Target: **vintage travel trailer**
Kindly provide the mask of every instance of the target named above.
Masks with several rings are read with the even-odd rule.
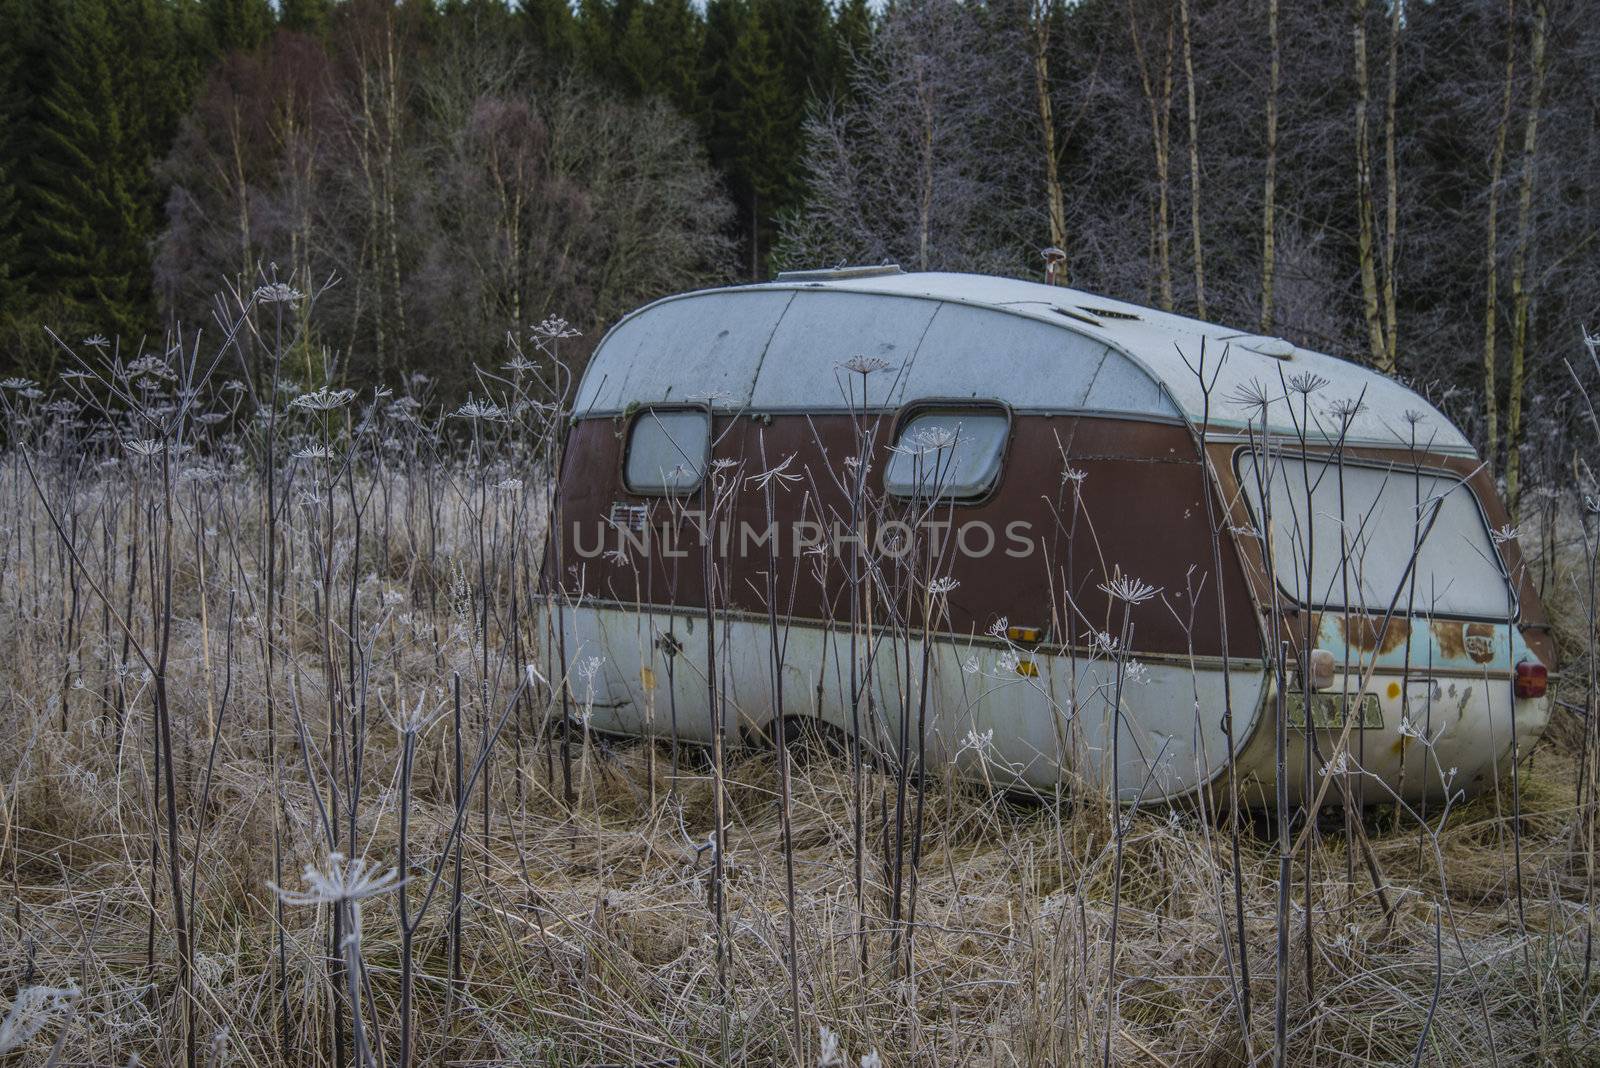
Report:
[[[1124,802],[1182,797],[1225,776],[1231,746],[1248,804],[1272,804],[1279,721],[1288,735],[1289,797],[1320,786],[1329,769],[1351,772],[1367,802],[1487,789],[1505,772],[1514,737],[1524,753],[1546,725],[1554,640],[1491,478],[1460,431],[1415,392],[1369,369],[1277,340],[1052,285],[970,274],[906,273],[891,267],[788,273],[773,282],[673,295],[626,316],[601,341],[577,391],[544,574],[574,703],[599,730],[709,741],[708,678],[714,675],[728,739],[770,729],[779,659],[784,715],[827,721],[881,753],[922,753],[928,766],[1011,786],[1114,789]]]

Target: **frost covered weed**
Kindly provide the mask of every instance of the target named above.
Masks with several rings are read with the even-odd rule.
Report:
[[[1516,819],[1493,796],[1294,839],[1259,837],[1224,783],[1189,809],[1147,803],[1113,754],[1102,781],[1016,801],[985,787],[1014,782],[1018,740],[977,723],[951,746],[967,785],[926,754],[941,711],[914,691],[885,708],[878,671],[912,669],[962,588],[928,542],[896,558],[856,551],[804,560],[844,584],[836,621],[853,733],[792,762],[786,744],[680,756],[679,726],[690,716],[735,716],[740,699],[664,638],[650,664],[616,664],[600,648],[565,648],[535,609],[567,407],[566,323],[541,322],[465,405],[438,405],[420,381],[391,396],[339,389],[337,368],[303,368],[299,309],[319,294],[267,279],[225,331],[223,358],[182,345],[126,360],[92,338],[69,379],[0,382],[13,447],[0,461],[0,621],[9,728],[0,739],[0,990],[9,994],[0,1050],[65,1063],[401,1064],[477,1062],[884,1065],[1182,1063],[1405,1063],[1437,1063],[1582,1062],[1594,1054],[1592,785],[1590,726],[1524,760]],[[1129,635],[1151,613],[1172,611],[1178,593],[1117,573],[1101,587],[1114,612],[1092,622],[1065,596],[1078,668],[1070,685],[1033,676],[1036,644],[1003,618],[961,654],[963,685],[1046,707],[1063,748],[1083,745],[1086,719],[1118,724],[1124,694],[1153,685]],[[713,465],[702,514],[815,498],[825,480],[848,502],[847,529],[940,514],[937,499],[890,503],[874,492],[884,361],[861,357],[838,368],[859,431],[852,455],[819,472],[787,454]],[[667,697],[654,722],[672,772],[659,771],[657,746],[597,734],[608,678],[649,671]],[[1406,742],[1447,793],[1459,787],[1434,756],[1442,723],[1408,718]],[[1323,752],[1309,779],[1331,790],[1368,778],[1356,752]],[[795,668],[785,609],[766,591],[773,678]],[[726,567],[710,550],[704,632],[726,631]],[[1304,401],[1323,385],[1305,380],[1278,397],[1254,383],[1236,400],[1253,411]],[[1060,518],[1069,533],[1093,475],[1064,462]],[[1299,901],[1279,898],[1285,854],[1308,865],[1311,890]],[[1308,955],[1283,934],[1308,920],[1324,933]],[[688,681],[709,689],[708,705],[676,706]],[[1370,892],[1346,874],[1370,863],[1382,889]]]

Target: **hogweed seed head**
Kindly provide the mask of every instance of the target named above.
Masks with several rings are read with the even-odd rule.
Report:
[[[457,408],[453,414],[456,417],[472,420],[497,421],[505,418],[506,414],[505,410],[494,402],[485,400],[481,401],[469,396],[468,400]]]
[[[301,299],[303,294],[285,282],[274,282],[269,284],[258,287],[254,294],[256,301],[261,304],[292,303]]]
[[[530,332],[533,338],[537,340],[556,340],[580,336],[580,332],[573,328],[564,318],[556,317],[548,317],[532,328]]]
[[[145,356],[132,361],[127,368],[127,373],[130,379],[149,378],[166,381],[176,381],[177,373],[161,358],[154,356]]]
[[[1492,530],[1491,535],[1494,544],[1498,545],[1517,540],[1520,536],[1520,528],[1511,524],[1505,524],[1499,528]]]
[[[1160,588],[1151,585],[1131,576],[1117,574],[1108,583],[1100,584],[1096,587],[1113,599],[1122,601],[1130,605],[1137,605],[1149,600],[1161,592]]]
[[[1329,384],[1329,380],[1325,377],[1316,373],[1307,371],[1289,377],[1287,381],[1290,388],[1304,396],[1320,391]]]
[[[1332,402],[1327,409],[1329,415],[1343,423],[1349,423],[1367,407],[1359,398],[1342,398]]]
[[[1238,384],[1225,398],[1232,405],[1249,413],[1251,418],[1264,417],[1273,400],[1272,396],[1266,385],[1258,379],[1252,379],[1247,382]]]
[[[788,470],[795,459],[795,454],[790,454],[774,467],[762,473],[748,477],[745,481],[759,489],[764,489],[776,483],[779,487],[803,481],[803,477],[799,474]]]
[[[329,412],[345,407],[355,398],[355,391],[348,389],[333,389],[325,387],[315,391],[299,395],[290,402],[290,407],[319,412]]]
[[[356,902],[396,891],[404,882],[393,868],[379,869],[363,857],[348,861],[342,853],[334,852],[329,854],[322,867],[308,863],[303,870],[302,879],[306,885],[304,890],[290,890],[268,883],[284,905],[299,906]]]
[[[889,368],[890,365],[888,361],[878,357],[871,357],[858,354],[843,362],[840,366],[847,371],[865,376]]]

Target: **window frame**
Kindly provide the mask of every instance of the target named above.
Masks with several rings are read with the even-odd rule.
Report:
[[[897,447],[907,427],[916,419],[924,415],[945,413],[983,415],[1000,415],[1006,422],[996,471],[992,480],[980,495],[969,497],[959,497],[945,493],[932,498],[915,493],[903,494],[890,489],[888,482],[890,464],[895,454],[890,452],[881,472],[879,483],[886,498],[898,502],[924,501],[944,506],[974,507],[987,503],[997,494],[1004,479],[1015,430],[1015,418],[1011,406],[1002,401],[986,399],[936,397],[919,399],[902,405],[896,413],[891,429],[888,448]]]
[[[619,480],[625,491],[636,496],[656,498],[680,498],[692,496],[704,485],[713,450],[715,430],[713,413],[707,406],[692,404],[653,404],[641,406],[628,417],[619,459]],[[642,420],[662,414],[682,414],[686,413],[698,414],[704,417],[706,429],[704,452],[694,481],[680,488],[638,488],[629,480],[629,462],[636,434]]]
[[[1409,464],[1366,457],[1342,457],[1322,452],[1286,453],[1282,457],[1301,463],[1317,463],[1330,470],[1336,470],[1339,466],[1399,474],[1411,477],[1430,477],[1449,481],[1467,494],[1475,510],[1492,552],[1493,564],[1509,594],[1509,612],[1492,615],[1451,612],[1434,612],[1424,605],[1415,605],[1408,613],[1403,597],[1395,603],[1395,615],[1415,618],[1516,625],[1521,621],[1521,592],[1518,584],[1512,577],[1493,535],[1494,529],[1483,503],[1467,476],[1439,465],[1435,456],[1430,463]],[[1264,530],[1257,508],[1250,495],[1254,482],[1247,482],[1242,473],[1243,459],[1254,456],[1259,464],[1263,446],[1242,444],[1234,450],[1231,467],[1238,493],[1255,530],[1259,531],[1257,550],[1263,572],[1269,567],[1264,539],[1270,535]],[[1388,606],[1344,605],[1332,600],[1301,599],[1286,585],[1274,566],[1270,578],[1287,604],[1308,612],[1373,614],[1388,612]]]

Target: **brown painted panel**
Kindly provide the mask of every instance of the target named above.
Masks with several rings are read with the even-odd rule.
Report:
[[[765,490],[753,477],[788,460],[787,479],[774,479],[779,614],[806,620],[848,620],[849,546],[833,536],[849,534],[849,465],[869,428],[877,437],[866,482],[871,501],[867,540],[887,549],[897,521],[916,527],[915,551],[901,560],[877,553],[875,619],[897,614],[921,629],[927,578],[944,575],[956,583],[928,625],[946,633],[984,635],[999,619],[1043,630],[1048,644],[1085,643],[1098,631],[1119,632],[1123,609],[1101,588],[1118,572],[1159,588],[1163,594],[1132,610],[1133,649],[1150,654],[1217,656],[1223,652],[1216,594],[1222,590],[1231,656],[1258,658],[1261,639],[1253,602],[1233,540],[1224,533],[1220,581],[1215,571],[1204,496],[1209,486],[1187,428],[1125,419],[1035,415],[1014,415],[998,483],[986,498],[970,503],[944,503],[921,509],[882,496],[882,478],[896,421],[893,416],[760,414],[715,419],[713,461],[731,461],[712,476],[721,489],[672,500],[626,493],[621,477],[626,421],[607,417],[580,421],[572,431],[561,485],[562,585],[570,596],[704,608],[708,559],[716,580],[713,596],[720,607],[766,614],[768,558]],[[625,552],[597,555],[598,537],[614,513],[631,532],[609,531],[605,546]],[[701,513],[715,497],[720,524],[708,547]]]

